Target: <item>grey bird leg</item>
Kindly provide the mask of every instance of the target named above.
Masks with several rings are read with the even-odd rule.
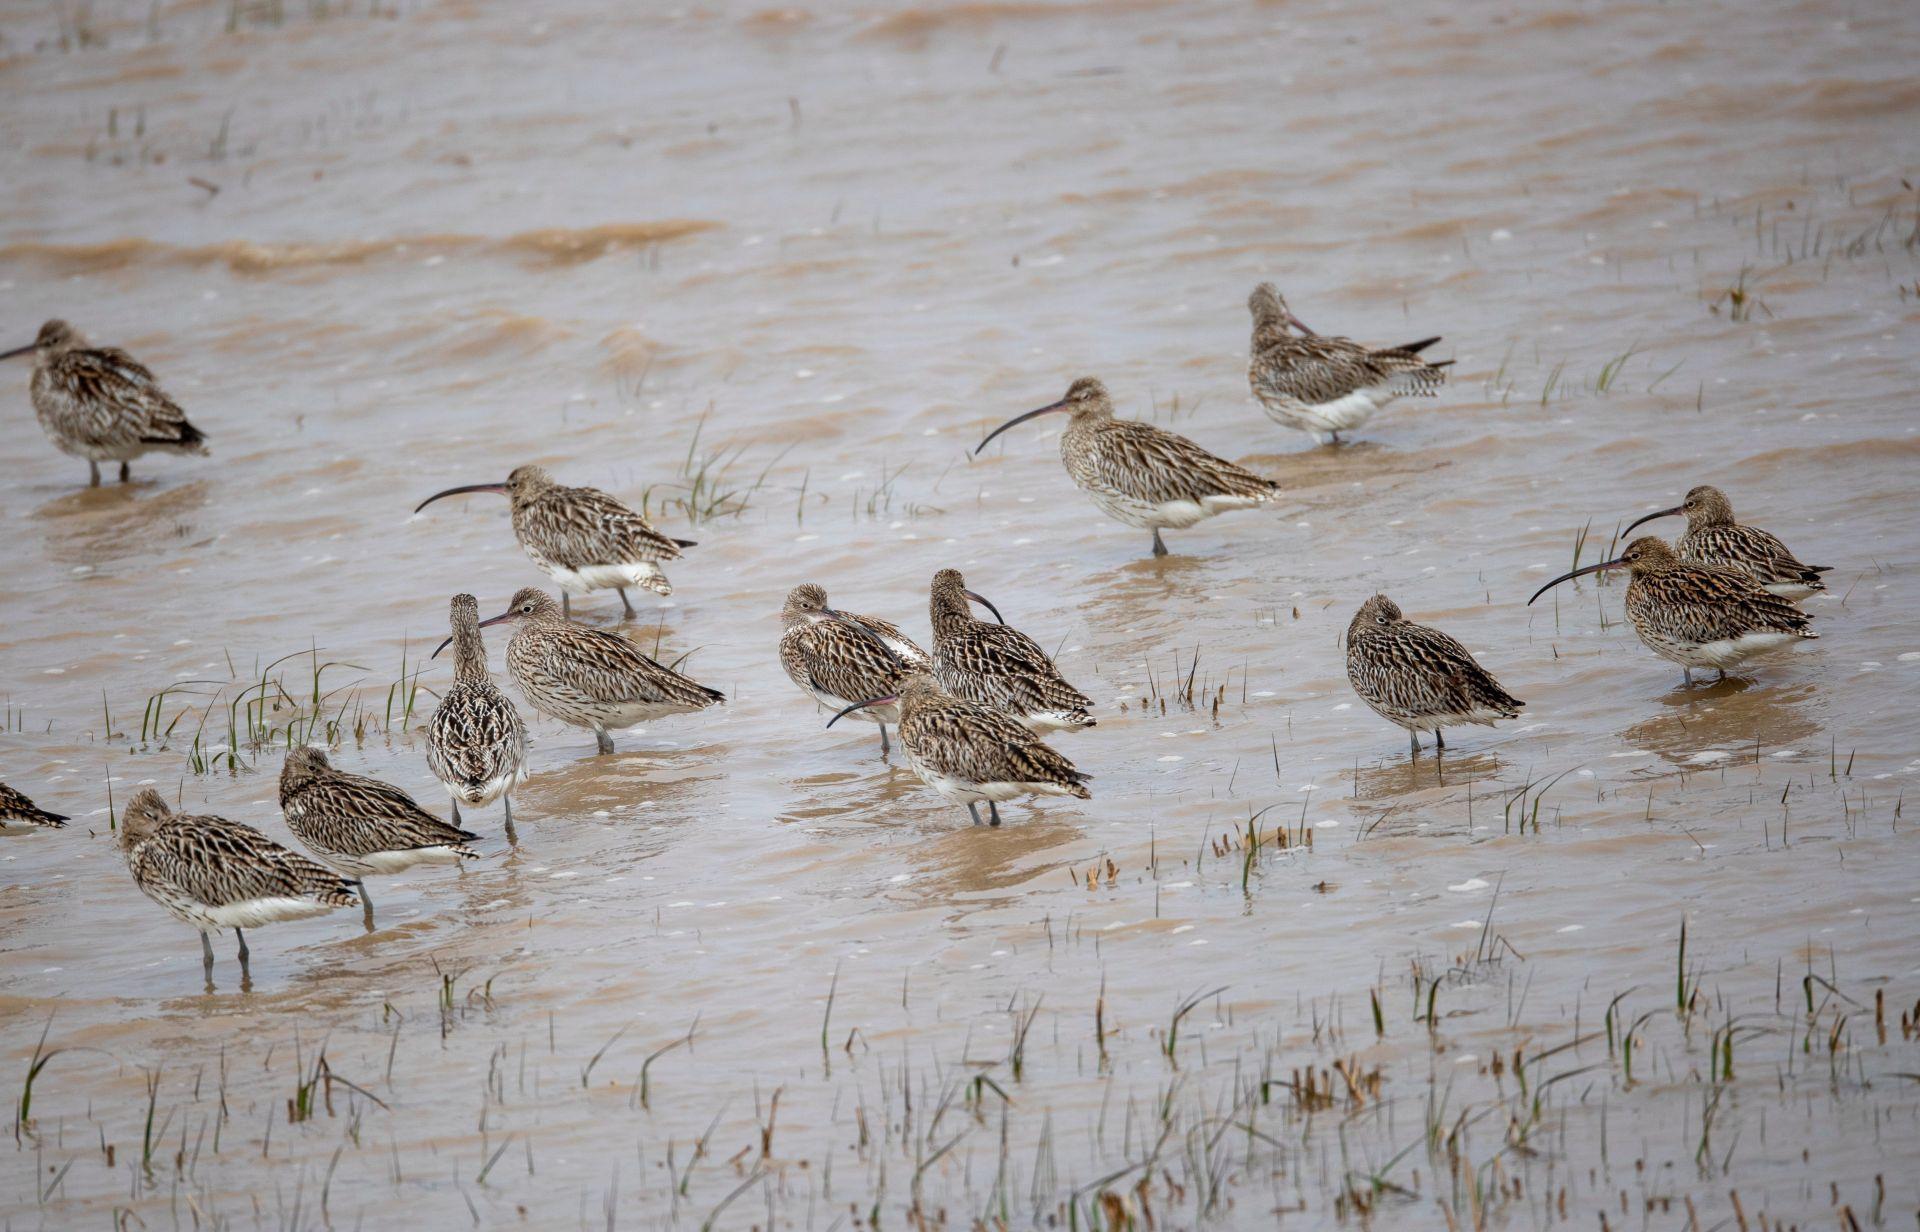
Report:
[[[214,988],[213,977],[214,956],[209,934],[202,932],[201,936],[203,947],[203,968],[207,991],[212,992]]]
[[[1153,531],[1153,547],[1152,554],[1156,557],[1163,557],[1170,554],[1162,539],[1159,528],[1155,527]]]
[[[452,820],[456,826],[461,822],[461,815],[457,798],[452,798],[451,802]]]
[[[90,487],[99,487],[101,482],[99,468],[96,461],[89,460],[90,476]]]
[[[354,883],[362,900],[365,931],[371,934],[374,930],[374,915],[372,903],[363,879]]]
[[[613,740],[603,727],[595,727],[595,733],[598,752],[603,755],[614,753]]]
[[[890,752],[890,744],[885,723],[880,723],[879,727],[883,758]]]
[[[977,826],[981,824],[980,820],[977,813],[977,802],[970,802],[968,804],[970,815],[972,819],[972,823]]]
[[[998,828],[1001,824],[1001,819],[997,809],[997,803],[993,801],[989,800],[990,817],[989,826]]]
[[[630,618],[636,616],[637,612],[629,600],[626,589],[623,587],[617,589],[623,604],[626,616]]]
[[[517,847],[517,836],[513,825],[510,798],[502,796],[502,800],[505,817],[505,833],[510,845]]]
[[[1683,672],[1684,682],[1686,686],[1691,687],[1693,683],[1690,667],[1683,667]]]
[[[130,466],[128,462],[122,461],[119,468],[119,482],[124,484],[130,481]]]
[[[250,953],[245,941],[244,935],[241,929],[236,927],[234,931],[238,940],[238,956],[242,977],[242,991],[247,990],[251,985],[249,961]]]
[[[1445,748],[1443,729],[1435,728],[1436,744],[1436,750],[1444,750]]]
[[[1338,431],[1332,431],[1330,434],[1330,444],[1337,445],[1341,443],[1339,436]]]
[[[1718,674],[1716,679],[1716,683],[1722,682],[1727,678],[1724,669],[1718,669]]]
[[[1418,741],[1417,732],[1415,729],[1409,728],[1411,751],[1413,757],[1417,758],[1420,748]]]
[[[563,617],[570,619],[570,596],[564,589],[562,592],[563,608]]]

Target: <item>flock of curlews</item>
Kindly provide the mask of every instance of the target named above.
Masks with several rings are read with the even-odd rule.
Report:
[[[474,491],[505,494],[518,544],[562,592],[559,605],[541,589],[521,589],[502,614],[482,621],[473,595],[453,596],[449,624],[455,677],[427,726],[426,761],[453,799],[453,825],[427,812],[396,786],[334,769],[320,748],[294,749],[283,762],[279,798],[287,825],[318,862],[226,818],[176,813],[150,788],[131,799],[119,820],[119,842],[137,887],[174,916],[200,930],[208,989],[212,989],[212,933],[233,928],[247,981],[245,928],[361,904],[370,931],[374,928],[366,877],[478,857],[459,810],[502,802],[507,839],[514,841],[510,793],[526,776],[526,731],[519,711],[491,678],[481,629],[510,622],[506,671],[534,712],[593,731],[600,754],[612,752],[611,730],[724,703],[723,695],[652,659],[622,634],[571,620],[570,595],[615,589],[630,616],[629,586],[671,594],[662,566],[695,544],[663,535],[640,513],[598,489],[560,485],[539,466],[518,466],[501,482],[448,488],[420,504]],[[795,586],[785,600],[779,661],[796,686],[827,708],[878,725],[884,756],[893,724],[910,767],[927,787],[1000,825],[999,803],[1030,794],[1090,798],[1089,777],[1042,737],[1095,726],[1091,704],[1032,638],[1012,627],[951,568],[931,579],[931,654],[887,621],[834,609],[820,585]],[[1774,535],[1739,523],[1719,489],[1701,485],[1680,505],[1637,520],[1685,514],[1688,528],[1673,546],[1651,536],[1633,539],[1618,557],[1556,577],[1532,597],[1570,578],[1610,568],[1630,571],[1624,610],[1647,648],[1686,669],[1726,670],[1815,634],[1796,602],[1822,589],[1821,568],[1802,565]],[[980,443],[1040,415],[1067,414],[1059,448],[1068,475],[1111,518],[1151,533],[1154,556],[1167,554],[1160,532],[1276,500],[1280,486],[1151,423],[1117,418],[1103,383],[1083,377],[1057,401],[1007,421]],[[1438,338],[1380,349],[1310,331],[1269,283],[1252,292],[1251,391],[1274,421],[1336,443],[1399,396],[1435,394],[1450,364],[1420,357]],[[0,356],[33,355],[30,397],[43,430],[61,452],[87,460],[96,487],[102,462],[117,462],[124,483],[132,461],[149,453],[206,454],[206,439],[145,367],[119,348],[97,347],[56,319],[30,345]],[[1347,629],[1347,671],[1354,690],[1378,715],[1408,730],[1414,755],[1424,730],[1444,749],[1443,728],[1515,717],[1521,706],[1452,636],[1409,620],[1384,594],[1365,601]],[[59,827],[67,821],[0,783],[0,822]]]

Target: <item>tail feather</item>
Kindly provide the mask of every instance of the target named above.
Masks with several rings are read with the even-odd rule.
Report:
[[[1416,354],[1442,340],[1442,336],[1433,336],[1418,341],[1402,345],[1393,349]]]
[[[681,548],[690,548],[698,545],[697,541],[686,540],[677,538],[672,540],[675,545]]]

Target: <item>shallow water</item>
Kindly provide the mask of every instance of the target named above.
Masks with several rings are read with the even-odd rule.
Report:
[[[411,5],[0,5],[0,274],[10,346],[55,313],[147,360],[212,439],[213,459],[144,459],[131,486],[92,490],[31,422],[24,362],[0,368],[0,490],[7,499],[0,776],[77,822],[68,832],[0,835],[0,1083],[14,1099],[43,1033],[51,1051],[0,1177],[7,1226],[573,1226],[1225,1225],[1536,1226],[1832,1226],[1916,1216],[1920,881],[1902,794],[1919,768],[1914,379],[1920,314],[1914,12],[1903,4],[1427,10],[1311,2],[1276,6],[967,4],[881,11],[721,6],[609,18],[585,6]],[[726,709],[617,736],[618,755],[542,719],[510,851],[486,809],[487,861],[378,882],[375,935],[351,912],[257,932],[249,992],[222,943],[216,995],[201,995],[198,946],[126,880],[108,814],[141,784],[277,834],[276,754],[227,716],[264,667],[287,696],[258,718],[276,743],[309,720],[316,663],[342,766],[392,779],[441,807],[417,738],[449,667],[429,665],[410,719],[389,698],[443,634],[447,595],[471,589],[491,611],[532,581],[497,497],[411,505],[530,460],[639,502],[695,547],[629,632],[729,695]],[[955,564],[1101,704],[1098,729],[1055,742],[1095,777],[1095,800],[1012,807],[1005,830],[977,830],[880,754],[870,726],[833,730],[777,669],[778,603],[801,580],[923,635],[927,578]],[[1617,584],[1524,596],[1632,518],[1706,481],[1831,574],[1814,642],[1736,682],[1690,690],[1622,624]],[[1067,482],[1045,420],[968,459],[986,429],[1097,374],[1121,403],[1285,481],[1288,501],[1175,534],[1162,561]],[[1246,290],[1270,276],[1314,327],[1388,342],[1441,331],[1454,378],[1437,400],[1394,405],[1346,449],[1317,449],[1269,424],[1245,391]],[[1347,690],[1339,635],[1374,589],[1464,640],[1529,709],[1418,759]],[[604,594],[575,614],[614,622]]]

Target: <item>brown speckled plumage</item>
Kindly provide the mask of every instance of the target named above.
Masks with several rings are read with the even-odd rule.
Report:
[[[614,751],[608,730],[724,703],[723,695],[655,661],[620,634],[571,622],[542,590],[526,587],[515,595],[507,612],[483,624],[513,621],[517,625],[505,653],[509,674],[534,710],[569,724],[593,729],[600,753]]]
[[[854,702],[894,694],[912,671],[933,671],[933,659],[891,623],[876,618],[835,611],[829,607],[826,590],[816,584],[796,586],[787,597],[782,612],[783,631],[779,645],[780,662],[791,680],[806,694],[835,712]],[[898,705],[877,705],[855,712],[856,716],[879,725],[884,754],[889,748],[886,724],[899,722]]]
[[[5,354],[0,359],[32,351],[35,363],[29,391],[38,421],[51,442],[62,452],[89,461],[91,485],[98,486],[100,461],[120,462],[120,481],[130,478],[129,462],[151,452],[206,455],[205,437],[158,384],[152,372],[118,347],[96,348],[63,320],[46,321],[33,344]]]
[[[17,824],[49,828],[64,828],[70,818],[65,815],[56,814],[36,806],[26,795],[0,782],[0,825]]]
[[[1515,717],[1525,703],[1507,693],[1456,639],[1439,630],[1407,620],[1395,603],[1378,593],[1359,608],[1347,629],[1347,674],[1356,693],[1376,714],[1409,731],[1413,752],[1418,755],[1418,732],[1433,731],[1437,748],[1445,748],[1443,726],[1491,725],[1499,719]]]
[[[1168,554],[1159,532],[1164,528],[1185,529],[1217,514],[1264,505],[1279,496],[1280,485],[1215,455],[1182,436],[1147,423],[1114,418],[1113,401],[1102,383],[1093,377],[1075,380],[1061,400],[1003,424],[982,441],[982,446],[1008,428],[1042,413],[1065,412],[1071,416],[1060,442],[1061,459],[1071,478],[1106,513],[1123,524],[1153,531],[1153,555]]]
[[[460,821],[459,805],[482,806],[502,799],[507,836],[513,839],[510,791],[526,778],[526,735],[520,716],[508,697],[495,685],[489,673],[475,597],[461,593],[450,600],[450,641],[455,647],[455,683],[444,694],[427,727],[427,765],[452,796],[454,820]]]
[[[1642,516],[1627,527],[1625,533],[1655,518],[1685,514],[1689,526],[1675,545],[1682,560],[1730,567],[1741,572],[1772,593],[1796,602],[1826,588],[1821,575],[1831,567],[1806,565],[1799,561],[1776,536],[1762,529],[1737,523],[1730,501],[1721,490],[1708,484],[1692,488],[1681,505]]]
[[[991,826],[1001,824],[996,804],[1027,794],[1060,795],[1089,799],[1088,776],[1022,724],[992,708],[946,693],[928,673],[914,672],[898,693],[900,742],[917,777],[945,798],[966,804],[978,825],[977,802],[989,802]]]
[[[358,903],[353,884],[322,865],[279,844],[251,827],[216,816],[174,813],[156,791],[144,789],[128,802],[120,820],[119,843],[136,886],[166,911],[202,932],[204,963],[210,985],[213,957],[207,934],[232,927],[239,938],[239,954],[244,978],[248,953],[241,930],[283,920],[305,918]]]
[[[1627,567],[1631,575],[1624,602],[1626,614],[1643,643],[1658,656],[1682,665],[1689,684],[1692,668],[1715,668],[1721,676],[1757,657],[1819,635],[1811,629],[1812,618],[1787,599],[1767,591],[1737,569],[1682,561],[1664,541],[1647,535],[1632,541],[1619,557],[1560,576],[1535,593],[1534,598],[1559,582],[1601,569]]]
[[[526,556],[562,589],[562,615],[570,615],[570,594],[610,588],[618,590],[627,614],[634,614],[625,587],[638,585],[666,597],[673,589],[658,563],[681,558],[683,548],[695,546],[693,541],[674,539],[659,532],[639,513],[598,488],[560,486],[542,466],[524,465],[514,469],[503,484],[470,485],[443,491],[422,502],[416,512],[444,496],[475,491],[501,491],[509,497],[511,525]]]
[[[1249,372],[1251,390],[1271,418],[1283,425],[1337,441],[1341,432],[1358,429],[1379,409],[1401,395],[1432,396],[1444,382],[1449,361],[1431,363],[1416,353],[1439,339],[1432,338],[1400,347],[1371,348],[1347,338],[1292,331],[1297,322],[1272,283],[1261,283],[1248,298],[1253,327]]]
[[[1092,727],[1097,722],[1089,713],[1093,702],[1064,679],[1051,659],[1031,637],[1009,626],[975,619],[969,607],[971,595],[959,570],[941,569],[932,579],[930,605],[935,673],[941,686],[954,696],[995,708],[1037,732]]]

